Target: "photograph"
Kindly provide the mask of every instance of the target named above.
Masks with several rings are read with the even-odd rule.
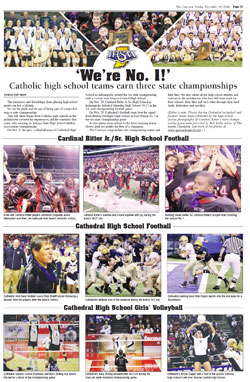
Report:
[[[79,315],[37,314],[21,315],[9,314],[3,316],[4,343],[3,360],[4,372],[32,371],[37,372],[74,372],[79,371]]]
[[[243,316],[235,314],[198,314],[194,315],[168,315],[168,371],[175,372],[187,371],[192,372],[226,372],[243,371]]]
[[[156,234],[85,234],[85,278],[86,282],[85,289],[86,297],[130,297],[140,297],[161,296],[161,235]]]
[[[116,44],[131,44],[146,52],[163,34],[167,30],[179,19],[183,12],[161,12],[157,11],[149,12],[105,11],[101,12],[95,11],[66,12],[36,11],[11,11],[4,13],[4,66],[11,67],[91,67],[100,53],[109,47]]]
[[[45,294],[52,293],[63,294],[79,293],[79,235],[71,234],[57,234],[53,235],[37,234],[5,234],[3,238],[3,290],[5,294],[27,293],[32,294]]]
[[[3,168],[4,178],[4,213],[10,213],[74,213],[79,212],[79,146],[16,146],[4,146],[3,158],[4,162]]]
[[[206,12],[195,11],[193,12],[186,12],[177,20],[173,26],[169,27],[157,41],[148,49],[147,53],[152,62],[155,67],[181,67],[185,66],[202,67],[228,67],[233,68],[242,66],[243,54],[242,39],[243,41],[243,11],[232,12],[228,11]]]
[[[236,213],[241,211],[241,146],[232,146],[234,145],[220,146],[207,145],[199,146],[184,145],[182,146],[166,146],[165,151],[165,180],[166,212],[192,212],[199,213],[203,212],[207,213],[214,212],[234,212]]]
[[[168,293],[234,293],[243,293],[243,234],[167,234],[167,289]]]
[[[86,337],[85,341],[86,361],[86,372],[90,373],[105,372],[131,372],[135,373],[144,372],[161,372],[161,315],[128,315],[118,314],[116,315],[86,315]]]
[[[84,146],[84,212],[143,212],[159,212],[159,146]]]

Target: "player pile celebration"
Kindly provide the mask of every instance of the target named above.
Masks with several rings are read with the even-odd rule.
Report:
[[[166,147],[165,160],[166,182],[166,212],[240,212],[241,208],[241,146],[169,146]]]

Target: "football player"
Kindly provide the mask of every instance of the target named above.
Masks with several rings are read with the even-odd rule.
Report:
[[[3,167],[3,172],[7,182],[9,186],[6,194],[7,202],[7,208],[6,212],[22,212],[22,213],[26,212],[28,201],[32,196],[32,193],[24,184],[28,177],[23,173],[18,174],[15,180],[12,179],[7,168],[7,153],[6,155]]]
[[[78,212],[79,210],[79,190],[73,177],[69,177],[64,180],[64,187],[60,188],[59,188],[58,192],[61,198],[62,203],[61,204],[61,211],[64,212]]]
[[[213,192],[214,188],[215,180],[214,176],[208,171],[202,171],[195,177],[193,191],[191,192],[184,192],[177,203],[178,210],[181,212],[237,212],[239,211],[235,202],[227,198],[223,198],[215,197]]]
[[[210,273],[216,275],[214,276],[218,276],[219,274],[218,270],[215,264],[213,257],[209,254],[207,249],[203,246],[201,241],[197,240],[193,244],[198,262],[194,267],[193,269],[193,273],[194,279],[188,283],[196,285],[198,280],[198,275],[204,273]],[[227,279],[228,278],[223,278],[226,287],[228,287],[229,283]]]
[[[56,185],[52,183],[52,174],[49,172],[44,173],[43,176],[37,175],[34,167],[35,153],[36,147],[34,146],[23,146],[22,151],[24,155],[29,162],[30,171],[31,175],[35,182],[37,186],[36,196],[37,202],[36,212],[53,212],[54,208],[56,208],[56,203],[55,196],[59,190]]]
[[[188,273],[189,271],[193,276],[193,269],[194,267],[197,263],[196,254],[193,245],[188,241],[188,237],[184,235],[181,235],[179,239],[179,256],[187,261],[187,265],[185,266],[183,271],[184,273],[184,279],[183,283],[179,286],[182,288],[186,288],[187,287]]]

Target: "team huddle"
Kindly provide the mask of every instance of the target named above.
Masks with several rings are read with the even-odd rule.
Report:
[[[114,294],[127,296],[150,295],[161,296],[161,240],[159,235],[143,235],[135,234],[133,235],[98,235],[100,236],[92,235],[86,236],[86,253],[85,257],[86,277],[87,282],[86,287],[86,295],[92,295],[98,293],[110,295]],[[94,286],[91,291],[88,289]]]
[[[105,149],[106,153],[100,154],[97,151],[102,149],[97,147],[98,149],[84,154],[84,200],[92,204],[96,204],[102,197],[103,201],[101,208],[105,211],[115,208],[113,206],[118,205],[118,209],[126,202],[125,210],[129,211],[132,205],[132,199],[139,201],[139,204],[143,206],[145,203],[145,210],[148,204],[159,204],[159,154],[158,147],[144,148],[135,151],[126,149],[126,147],[117,148],[117,152],[114,147]]]
[[[165,166],[166,174],[166,211],[175,212],[240,212],[241,208],[241,146],[172,146],[166,148]]]
[[[42,174],[37,174],[35,167],[36,159],[36,146],[16,146],[19,155],[23,154],[27,161],[30,175],[33,180],[27,184],[28,176],[27,172],[20,172],[13,178],[8,168],[8,160],[13,160],[8,154],[8,148],[11,156],[12,150],[9,145],[4,152],[4,162],[3,171],[8,186],[5,187],[4,198],[4,212],[8,213],[11,212],[23,212],[21,213],[30,212],[46,213],[57,212],[66,212],[70,213],[79,211],[79,187],[74,176],[68,176],[58,184],[58,182],[54,183],[52,172],[47,171]],[[13,170],[14,173],[18,172],[19,163],[15,162],[15,158],[13,159],[15,166]],[[61,174],[57,172],[59,178]],[[15,151],[14,157],[17,155]],[[41,166],[40,162],[39,169]]]
[[[242,36],[243,32],[242,19],[242,12],[185,12],[183,16],[176,22],[174,26],[168,29],[161,38],[151,47],[147,53],[152,62],[161,62],[165,63],[182,61],[186,64],[190,64],[193,60],[202,60],[206,59],[212,61],[242,61]]]

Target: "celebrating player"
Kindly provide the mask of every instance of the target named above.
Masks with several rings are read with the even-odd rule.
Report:
[[[29,161],[30,172],[32,177],[36,183],[37,187],[36,197],[37,203],[36,212],[53,212],[53,209],[56,208],[56,202],[55,198],[54,198],[58,191],[57,186],[52,183],[52,174],[49,172],[44,173],[42,177],[36,174],[34,166],[35,154],[36,146],[23,146],[22,150],[24,155]]]
[[[6,200],[7,205],[4,207],[7,207],[5,212],[20,212],[24,213],[27,209],[28,199],[32,197],[32,193],[24,184],[28,177],[23,173],[18,174],[15,180],[12,179],[7,168],[7,155],[5,152],[5,158],[3,169],[4,174],[9,187],[6,195],[7,201]]]

